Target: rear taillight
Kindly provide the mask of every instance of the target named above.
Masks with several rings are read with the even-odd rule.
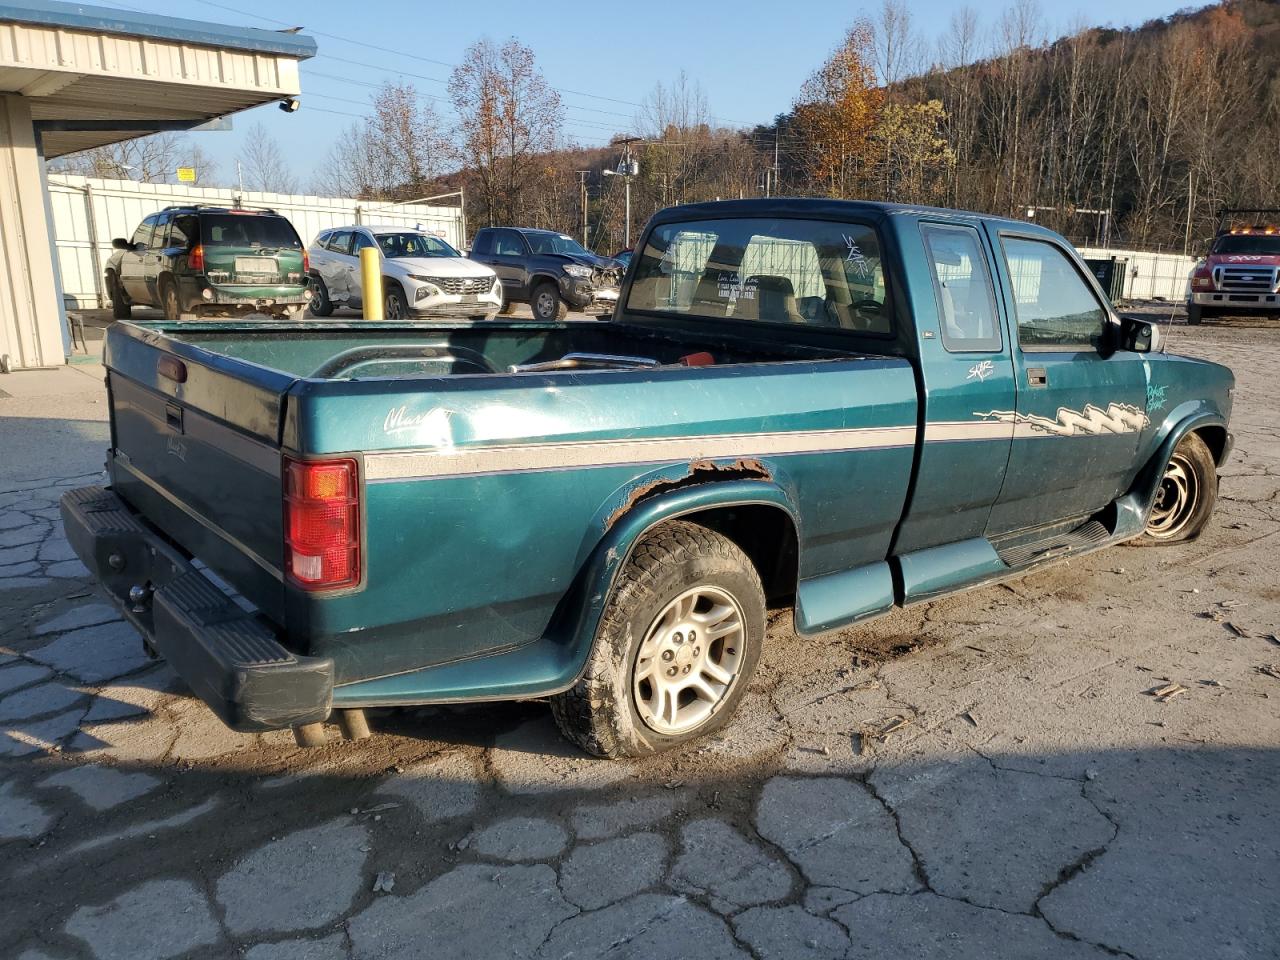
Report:
[[[205,268],[205,262],[203,249],[202,245],[197,244],[190,249],[188,256],[188,269],[195,271],[203,271]]]
[[[291,582],[305,590],[330,590],[355,585],[360,581],[359,480],[357,463],[352,459],[298,461],[285,458],[284,465],[284,538],[286,572]]]
[[[309,274],[309,252],[304,248],[302,252],[303,264],[303,272],[304,276]]]

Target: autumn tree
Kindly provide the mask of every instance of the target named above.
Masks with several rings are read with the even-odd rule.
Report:
[[[317,174],[316,190],[331,195],[390,200],[411,200],[425,195],[452,158],[451,146],[432,103],[409,82],[389,83],[383,84],[371,98],[372,114],[361,124],[353,125],[336,137]]]
[[[877,85],[873,59],[873,30],[868,22],[860,21],[849,29],[842,43],[804,84],[794,106],[795,129],[804,146],[801,161],[811,185],[833,197],[849,196],[870,159],[873,132],[878,122],[884,92]]]
[[[564,113],[559,95],[547,82],[538,67],[532,50],[513,38],[499,46],[486,38],[470,46],[453,72],[447,89],[459,118],[459,156],[467,169],[480,219],[486,225],[519,223],[529,206],[529,196],[538,182],[541,155],[557,146]]]

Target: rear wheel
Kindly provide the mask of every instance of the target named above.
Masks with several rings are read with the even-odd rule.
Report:
[[[584,674],[572,689],[552,699],[553,716],[564,735],[590,753],[610,757],[638,756],[666,750],[709,733],[726,723],[745,693],[759,657],[765,631],[765,601],[760,579],[749,558],[731,541],[710,529],[686,522],[670,522],[645,535],[628,560],[607,603]]]
[[[331,301],[324,281],[318,277],[312,277],[311,282],[309,309],[313,316],[320,317],[327,317],[333,314],[334,305]]]
[[[166,279],[161,281],[160,297],[161,305],[166,321],[177,321],[181,319],[181,314],[176,283],[171,279]]]
[[[119,320],[126,320],[131,318],[131,306],[127,299],[117,274],[113,271],[109,271],[107,275],[108,279],[108,293],[111,299],[113,318]]]
[[[543,282],[535,288],[531,305],[535,318],[546,321],[564,319],[567,315],[568,310],[561,297],[557,286],[550,282]]]
[[[1199,435],[1191,433],[1181,439],[1167,464],[1149,514],[1143,539],[1147,543],[1173,543],[1191,540],[1199,536],[1212,514],[1217,499],[1218,481],[1213,455]]]

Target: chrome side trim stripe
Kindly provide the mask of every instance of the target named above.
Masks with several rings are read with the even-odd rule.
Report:
[[[1014,436],[1014,424],[998,421],[941,421],[925,423],[925,442],[971,441],[980,440],[1008,440]]]
[[[365,454],[365,476],[368,481],[567,469],[728,458],[907,447],[915,444],[916,426],[908,426],[769,433],[732,434],[626,440],[581,441],[433,449]]]

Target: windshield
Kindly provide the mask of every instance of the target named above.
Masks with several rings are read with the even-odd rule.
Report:
[[[289,221],[281,217],[246,214],[205,214],[200,217],[203,244],[272,248],[302,248],[302,243]]]
[[[1213,254],[1248,254],[1273,256],[1280,255],[1280,235],[1252,234],[1244,234],[1219,236],[1212,251]]]
[[[578,242],[567,236],[548,233],[528,233],[526,237],[534,253],[540,254],[583,255],[591,255]]]
[[[400,233],[382,233],[375,236],[384,255],[388,258],[450,257],[460,257],[459,253],[446,242],[436,237],[416,232],[404,232]]]

